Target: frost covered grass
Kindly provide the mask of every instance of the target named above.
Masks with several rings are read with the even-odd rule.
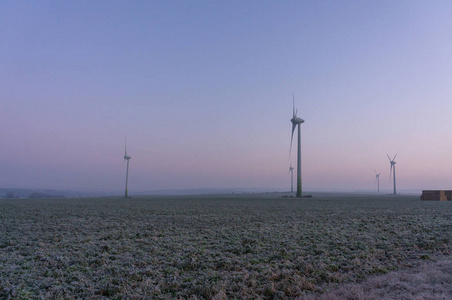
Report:
[[[452,299],[452,258],[447,259],[442,259],[436,262],[430,262],[423,264],[418,268],[391,272],[384,275],[371,277],[360,283],[349,283],[335,288],[321,295],[309,295],[307,299],[327,300],[344,299],[364,299],[368,300],[389,299],[416,299],[420,300],[431,299]]]
[[[371,277],[393,271],[419,267],[422,263],[450,255],[452,247],[452,202],[421,201],[415,196],[314,195],[312,199],[281,198],[279,194],[255,195],[251,194],[180,197],[145,197],[128,199],[108,198],[74,199],[0,199],[0,298],[144,298],[164,299],[183,298],[203,299],[252,298],[300,298],[326,294],[332,288],[361,282]]]

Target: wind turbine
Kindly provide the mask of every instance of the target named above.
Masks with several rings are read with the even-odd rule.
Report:
[[[376,176],[375,181],[377,185],[377,188],[379,194],[379,178],[381,173],[377,173],[375,169],[375,174]]]
[[[397,155],[397,153],[391,161],[391,159],[387,153],[387,155],[391,165],[390,170],[390,179],[391,177],[391,170],[393,173],[394,191],[394,195],[396,195],[396,183],[395,168],[396,162],[394,161]]]
[[[290,163],[289,173],[291,173],[291,192],[293,192],[293,171],[294,169]]]
[[[126,144],[126,140],[125,143],[125,148],[124,163],[127,159],[127,165],[126,176],[125,193],[125,198],[128,198],[128,181],[129,165],[129,161],[131,158],[131,157],[127,155]]]
[[[305,122],[304,121],[303,119],[297,117],[298,108],[297,110],[295,110],[294,95],[293,93],[293,116],[291,120],[292,124],[292,132],[290,148],[289,157],[290,157],[294,131],[298,124],[298,142],[297,163],[297,191],[296,196],[301,198],[302,194],[302,188],[301,167],[301,124]]]

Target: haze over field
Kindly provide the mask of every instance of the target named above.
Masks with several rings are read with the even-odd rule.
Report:
[[[450,168],[452,93],[452,39],[452,2],[448,1],[281,1],[203,1],[119,2],[42,1],[38,2],[2,1],[0,5],[0,123],[1,156],[0,187],[34,187],[60,189],[123,190],[125,177],[124,137],[127,136],[130,163],[129,192],[170,189],[225,188],[267,188],[271,190],[290,190],[289,155],[293,91],[299,116],[306,121],[302,127],[303,190],[376,190],[374,169],[381,173],[380,188],[388,191],[392,188],[386,152],[392,157],[397,153],[397,190],[417,189],[452,188]]]

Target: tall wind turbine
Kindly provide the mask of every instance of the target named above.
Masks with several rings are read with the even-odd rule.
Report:
[[[131,158],[131,157],[127,155],[126,144],[126,140],[125,142],[125,150],[124,161],[128,160],[127,161],[127,165],[126,176],[125,193],[125,198],[128,198],[128,181],[129,165],[129,161]]]
[[[375,169],[375,174],[376,176],[375,181],[377,185],[377,190],[379,194],[379,178],[381,173],[377,173]]]
[[[393,172],[394,195],[396,195],[396,183],[395,166],[396,164],[395,159],[397,155],[397,153],[391,161],[391,159],[387,153],[387,155],[391,165],[390,170],[390,178],[391,176],[391,172]]]
[[[302,194],[302,188],[301,167],[301,124],[305,122],[304,121],[303,119],[297,117],[298,108],[297,110],[295,110],[294,95],[293,93],[293,116],[291,120],[292,124],[292,132],[290,148],[289,156],[290,156],[293,138],[294,131],[298,124],[298,141],[297,162],[297,191],[296,196],[301,198]]]
[[[289,173],[291,173],[291,192],[293,192],[293,171],[294,169],[290,163]]]

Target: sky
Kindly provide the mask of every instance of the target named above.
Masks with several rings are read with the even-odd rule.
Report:
[[[396,155],[397,190],[419,189],[452,189],[451,173],[452,125],[452,1],[444,1],[93,1],[0,1],[0,187],[41,188],[106,191],[124,190],[126,165],[123,160],[125,138],[130,159],[129,193],[167,189],[240,189],[290,190],[289,165],[296,165],[296,147],[289,158],[293,94],[299,117],[306,121],[302,125],[302,165],[303,187],[304,191],[335,191],[376,190],[375,171],[380,172],[380,188],[388,191],[392,188],[388,156]]]

